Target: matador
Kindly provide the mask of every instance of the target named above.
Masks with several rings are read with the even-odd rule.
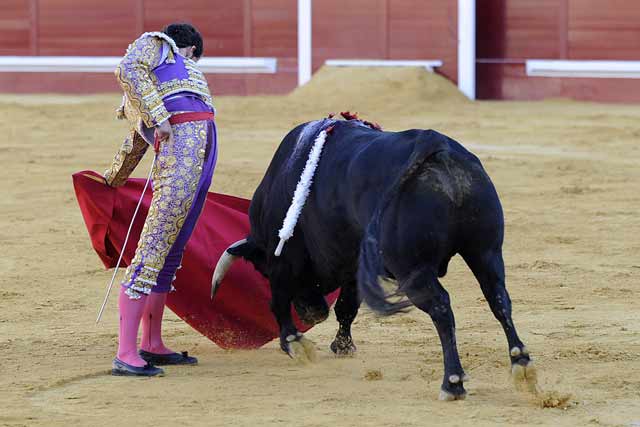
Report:
[[[216,162],[217,148],[213,101],[204,75],[197,67],[196,63],[203,53],[203,39],[194,27],[188,24],[171,24],[161,32],[144,33],[131,44],[116,70],[117,80],[124,91],[123,102],[118,111],[119,117],[126,119],[130,126],[130,131],[112,164],[104,174],[105,182],[111,186],[118,186],[124,183],[150,146],[154,147],[156,155],[152,173],[153,197],[133,260],[127,268],[118,299],[120,318],[118,350],[112,368],[112,375],[152,376],[165,373],[155,365],[184,364],[195,364],[198,360],[185,352],[177,353],[165,347],[161,335],[161,324],[167,295],[171,290],[187,242],[202,211]],[[138,330],[142,322],[142,337],[139,351],[137,345]]]

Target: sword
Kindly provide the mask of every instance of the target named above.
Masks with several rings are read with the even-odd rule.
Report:
[[[96,320],[97,325],[100,321],[109,298],[117,273],[127,245],[134,222],[144,197],[146,190],[151,179],[155,164],[158,156],[160,140],[156,137],[154,143],[154,149],[155,153],[149,173],[135,210],[130,224],[115,268],[110,282]]]

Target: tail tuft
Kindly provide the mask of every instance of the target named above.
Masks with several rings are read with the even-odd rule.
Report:
[[[391,301],[390,299],[401,295],[397,292],[391,294],[387,294],[381,285],[379,278],[383,273],[382,257],[380,252],[378,239],[379,233],[380,210],[378,209],[374,215],[366,230],[361,244],[358,274],[358,288],[361,296],[374,312],[386,316],[405,311],[412,306],[411,302],[405,299],[395,302]]]

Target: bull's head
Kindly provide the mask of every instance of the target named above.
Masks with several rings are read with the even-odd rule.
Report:
[[[212,280],[211,298],[213,299],[226,274],[233,264],[239,258],[243,258],[252,263],[256,270],[262,274],[265,278],[269,279],[267,259],[265,250],[258,246],[249,235],[248,238],[238,241],[227,248],[223,253],[216,266]],[[322,322],[328,317],[329,311],[329,307],[323,295],[316,292],[310,292],[310,288],[303,286],[299,286],[293,296],[293,305],[301,320],[308,325],[313,325]]]
[[[224,251],[217,264],[212,278],[211,299],[215,297],[216,292],[224,277],[235,261],[239,258],[243,258],[252,263],[256,270],[268,279],[265,252],[254,243],[250,236],[232,244]]]

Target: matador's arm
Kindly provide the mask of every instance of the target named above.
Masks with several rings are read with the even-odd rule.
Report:
[[[164,122],[170,115],[166,109],[157,90],[152,70],[159,65],[162,59],[163,43],[163,38],[145,34],[131,44],[122,60],[117,67],[115,72],[117,79],[130,103],[131,107],[138,113],[147,127],[152,128]]]
[[[149,34],[145,34],[131,44],[115,72],[118,81],[125,93],[123,104],[118,111],[119,118],[127,118],[132,128],[131,132],[115,156],[111,165],[104,173],[106,183],[111,186],[119,186],[124,184],[146,152],[148,145],[140,134],[137,123],[140,118],[149,129],[167,120],[169,115],[156,88],[152,71],[162,61],[163,39]]]
[[[119,150],[116,154],[110,167],[105,171],[104,176],[106,183],[110,186],[115,187],[123,185],[143,157],[149,145],[147,143],[138,132],[132,131],[126,139]]]

